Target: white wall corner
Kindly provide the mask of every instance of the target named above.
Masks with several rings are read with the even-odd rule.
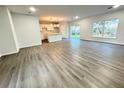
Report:
[[[17,50],[18,52],[19,50],[19,46],[16,33],[15,34],[15,29],[12,17],[11,13],[7,7],[7,9],[8,15],[11,27],[13,36]]]
[[[9,55],[9,54],[18,53],[19,49],[17,46],[17,43],[19,42],[17,42],[14,28],[12,20],[10,11],[5,7],[3,6],[2,8],[1,6],[0,13],[1,11],[0,16],[0,21],[1,19],[0,24],[1,24],[0,27],[1,28],[0,33],[0,44],[1,42],[0,51],[0,56]]]

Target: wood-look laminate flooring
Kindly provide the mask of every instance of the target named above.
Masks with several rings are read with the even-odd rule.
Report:
[[[66,88],[73,88],[98,87],[108,88],[111,87],[124,87],[124,46],[108,44],[105,43],[91,42],[79,40],[70,39],[64,39],[64,40],[52,43],[45,43],[42,45],[21,49],[19,53],[2,57],[0,60],[0,87],[10,87],[25,88],[29,87],[38,88],[50,87],[55,88],[61,87],[61,88],[65,87]]]

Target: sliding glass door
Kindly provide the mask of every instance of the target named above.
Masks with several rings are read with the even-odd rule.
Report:
[[[80,37],[80,26],[78,25],[71,25],[70,28],[70,38],[74,38],[79,39]]]

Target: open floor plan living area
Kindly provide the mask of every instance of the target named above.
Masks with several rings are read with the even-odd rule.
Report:
[[[124,88],[124,5],[0,5],[0,88]]]

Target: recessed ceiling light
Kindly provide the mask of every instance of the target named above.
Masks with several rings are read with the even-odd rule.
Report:
[[[75,19],[78,19],[79,17],[80,16],[75,16]]]
[[[35,7],[29,7],[30,11],[35,12],[36,11]]]
[[[121,5],[116,5],[114,6],[113,7],[113,8],[117,8]]]

